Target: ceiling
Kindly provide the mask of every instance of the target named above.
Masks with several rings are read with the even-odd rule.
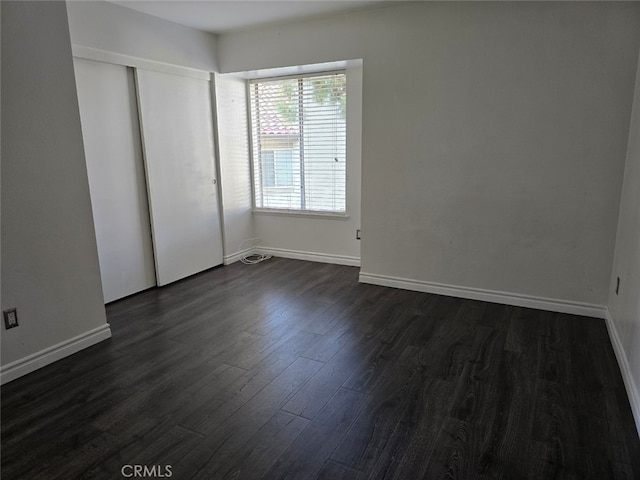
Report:
[[[164,19],[190,27],[214,33],[222,33],[230,31],[288,20],[306,18],[321,15],[347,11],[370,6],[381,2],[381,0],[310,0],[282,1],[260,0],[152,0],[109,0],[113,3]]]

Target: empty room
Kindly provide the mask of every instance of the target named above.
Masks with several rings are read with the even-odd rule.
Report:
[[[241,479],[639,479],[640,470],[640,1],[258,1],[226,0],[2,1],[0,5],[1,201],[0,355],[1,475],[3,480],[174,478],[180,480]]]

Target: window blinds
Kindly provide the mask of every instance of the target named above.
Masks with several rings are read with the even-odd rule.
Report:
[[[346,79],[344,71],[326,74],[253,81],[249,83],[255,207],[259,209],[270,209],[344,213],[346,209]]]

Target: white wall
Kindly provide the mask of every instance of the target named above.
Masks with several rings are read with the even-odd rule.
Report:
[[[104,310],[77,98],[65,4],[61,2],[2,2],[2,189],[2,310],[17,306],[19,327],[2,332],[2,382],[27,372],[42,364],[110,336]],[[55,351],[46,350],[57,345]]]
[[[217,72],[216,47],[215,36],[111,3],[100,1],[72,1],[67,3],[72,44],[179,66]]]
[[[617,234],[615,257],[609,294],[609,306],[613,342],[620,362],[635,418],[638,431],[640,432],[640,369],[640,58],[639,60],[632,116],[623,188]],[[615,292],[618,276],[620,280],[620,287],[617,296]]]
[[[351,14],[218,36],[218,58],[222,73],[357,58],[363,58],[362,203],[362,271],[367,274],[413,280],[415,288],[450,285],[471,291],[507,292],[508,296],[552,299],[551,309],[586,304],[585,311],[596,312],[607,300],[640,30],[640,5],[631,3],[566,2],[410,2]]]
[[[250,240],[254,237],[248,135],[246,85],[245,80],[231,75],[222,75],[214,74],[215,109],[219,166],[222,192],[222,204],[224,227],[225,264],[239,260],[239,253],[255,245]]]

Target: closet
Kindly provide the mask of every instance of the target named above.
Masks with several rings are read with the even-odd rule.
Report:
[[[222,241],[218,187],[214,157],[212,115],[209,83],[207,79],[130,67],[74,57],[74,63],[92,206],[105,302],[110,302],[157,285],[164,285],[222,263]]]

